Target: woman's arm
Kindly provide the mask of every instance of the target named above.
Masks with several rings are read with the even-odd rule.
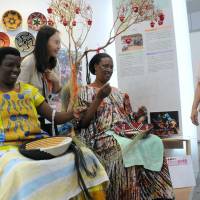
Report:
[[[200,82],[198,82],[196,88],[193,102],[191,114],[191,119],[193,124],[198,125],[199,125],[198,118],[198,108],[200,101]]]
[[[37,107],[37,110],[39,114],[43,117],[44,117],[50,121],[52,121],[52,114],[53,110],[46,102],[45,100],[44,102]],[[55,119],[54,119],[56,124],[62,124],[69,121],[73,119],[74,117],[73,111],[69,111],[71,112],[56,112],[55,115]]]
[[[96,97],[89,107],[80,121],[79,125],[81,129],[82,128],[87,128],[89,125],[91,121],[94,117],[97,110],[103,99],[109,95],[111,91],[111,88],[109,84],[105,84],[104,86],[100,88],[96,96]]]

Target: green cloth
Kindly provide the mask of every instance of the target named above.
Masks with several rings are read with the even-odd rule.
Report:
[[[111,135],[116,139],[120,146],[121,147],[123,160],[125,167],[135,166],[137,165],[141,165],[146,169],[148,169],[152,171],[160,171],[162,167],[163,163],[164,148],[163,145],[162,141],[158,136],[150,134],[147,138],[141,139],[141,137],[137,137],[137,136],[133,139],[131,139],[117,135],[114,131],[107,131],[106,134]]]

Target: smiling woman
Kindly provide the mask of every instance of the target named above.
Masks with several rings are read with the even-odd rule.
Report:
[[[15,144],[27,140],[44,137],[48,137],[48,134],[41,131],[40,124],[38,118],[38,114],[39,114],[50,121],[52,121],[52,115],[53,111],[50,107],[46,102],[43,96],[39,93],[38,89],[28,84],[20,82],[16,83],[18,77],[20,72],[20,60],[21,60],[19,51],[17,49],[10,47],[2,47],[0,50],[0,108],[0,131],[3,144],[13,143]],[[69,112],[55,112],[55,123],[64,123],[74,118],[73,110]]]
[[[0,54],[1,71],[0,76],[1,83],[0,86],[1,89],[5,90],[9,89],[8,90],[12,88],[16,81],[20,72],[20,60],[21,62],[20,54],[17,50],[10,48],[8,48],[4,50],[9,52],[10,51],[11,53],[6,55],[2,54]]]
[[[112,87],[108,84],[113,72],[113,60],[107,53],[99,53],[92,58],[89,64],[90,72],[96,76],[95,81],[91,84],[81,87],[78,96],[77,105],[81,107],[85,106],[89,107],[79,123],[79,128],[78,137],[92,149],[97,154],[104,165],[110,180],[110,184],[107,193],[107,199],[120,200],[142,200],[173,199],[173,190],[166,161],[163,157],[163,148],[162,141],[157,136],[150,134],[151,126],[137,121],[130,104],[128,94],[123,93],[116,88]]]
[[[28,199],[46,199],[53,200],[62,198],[70,199],[74,197],[78,199],[84,199],[85,195],[94,199],[94,200],[105,199],[104,189],[103,185],[108,179],[105,170],[92,152],[85,148],[86,151],[82,152],[76,145],[69,147],[77,150],[72,150],[76,156],[71,153],[53,159],[56,155],[54,151],[52,160],[34,162],[29,159],[22,156],[16,149],[18,145],[35,139],[46,138],[45,140],[40,141],[40,145],[46,141],[48,147],[52,142],[56,146],[55,137],[51,140],[46,133],[42,132],[40,128],[40,123],[38,119],[38,113],[50,121],[55,116],[54,121],[58,124],[64,123],[76,118],[77,120],[81,115],[82,110],[66,112],[56,112],[52,110],[43,97],[35,87],[25,83],[16,83],[20,70],[20,54],[17,49],[10,47],[2,47],[0,50],[0,132],[0,169],[3,173],[0,174],[0,199],[18,199],[16,197],[25,198],[28,193]],[[4,173],[7,169],[9,163],[13,163],[12,169],[12,173]],[[35,160],[42,159],[39,154],[34,154],[38,149],[32,149]],[[78,165],[82,162],[87,172],[82,176],[82,164]],[[26,151],[21,151],[28,157],[33,158],[29,153],[29,157]],[[82,155],[87,156],[87,159],[80,161]],[[97,169],[92,173],[86,169],[93,169]],[[77,171],[81,178],[81,184],[77,176]],[[76,171],[75,166],[80,166]],[[11,193],[10,191],[14,188],[16,189]],[[33,184],[36,180],[38,184]],[[33,141],[38,144],[39,141]],[[28,190],[29,185],[31,191]],[[47,176],[44,181],[44,176]],[[15,162],[17,159],[19,162]],[[10,187],[4,187],[5,185]],[[57,188],[60,188],[59,192]]]

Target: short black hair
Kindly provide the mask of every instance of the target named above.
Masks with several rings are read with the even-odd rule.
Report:
[[[10,55],[19,56],[20,58],[20,54],[19,50],[15,49],[17,48],[9,47],[1,47],[0,50],[0,64],[2,64],[2,62],[4,59],[6,55]]]
[[[95,75],[95,70],[94,66],[95,64],[99,64],[102,58],[106,58],[107,57],[112,59],[112,58],[109,54],[105,53],[99,53],[94,56],[93,57],[90,61],[89,64],[89,69],[92,74]]]
[[[55,68],[56,66],[57,61],[55,57],[50,57],[48,60],[48,53],[47,46],[49,38],[57,32],[59,32],[58,30],[53,27],[46,25],[40,28],[37,34],[36,39],[34,51],[34,54],[36,62],[36,67],[38,72],[44,73],[45,69],[46,71],[47,65],[51,69]]]

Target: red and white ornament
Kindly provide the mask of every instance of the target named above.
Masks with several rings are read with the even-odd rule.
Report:
[[[119,18],[122,23],[125,19],[125,16],[124,15],[120,15]]]
[[[92,25],[92,21],[93,20],[89,19],[88,18],[87,23],[90,27]]]
[[[53,13],[53,10],[50,6],[47,10],[48,13],[51,14]]]

